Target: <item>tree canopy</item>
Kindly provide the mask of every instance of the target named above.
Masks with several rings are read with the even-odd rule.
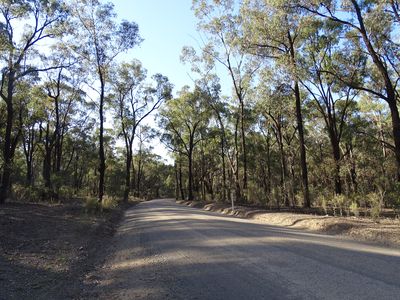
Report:
[[[0,107],[0,172],[0,203],[16,198],[54,199],[95,196],[101,203],[104,197],[120,197],[126,201],[131,197],[173,196],[193,200],[235,202],[245,205],[265,205],[272,208],[293,207],[379,207],[398,208],[400,174],[399,55],[399,3],[395,1],[301,1],[252,0],[236,1],[193,0],[192,8],[198,23],[199,42],[182,48],[181,61],[191,67],[193,82],[174,93],[173,84],[164,74],[148,74],[145,66],[128,52],[143,42],[136,20],[119,20],[112,3],[98,0],[49,0],[0,1],[0,62],[1,66]],[[151,152],[158,139],[170,152],[170,164]]]

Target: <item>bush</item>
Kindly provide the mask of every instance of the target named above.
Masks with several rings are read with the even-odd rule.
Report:
[[[101,209],[101,205],[96,197],[86,197],[85,200],[85,205],[84,205],[86,213],[92,212],[96,212],[100,210]]]
[[[320,198],[321,206],[324,211],[325,215],[328,215],[328,202],[325,196],[324,195],[320,196]]]
[[[347,206],[346,196],[345,198],[345,196],[341,194],[340,195],[336,194],[332,199],[333,208],[334,212],[334,215],[336,215],[336,209],[339,209],[340,216],[343,216],[343,210],[345,210]]]
[[[61,186],[58,191],[59,197],[63,199],[69,199],[73,198],[75,193],[74,188],[67,186]]]
[[[42,200],[46,200],[48,199],[43,199],[46,192],[46,189],[42,187],[28,186],[26,186],[18,184],[14,184],[12,188],[12,197],[15,201],[24,202],[38,202]]]
[[[370,215],[374,220],[378,220],[380,217],[380,216],[382,209],[382,205],[383,199],[381,194],[379,193],[374,192],[368,194],[367,197],[368,204],[370,205]]]
[[[117,207],[119,202],[117,197],[113,196],[109,196],[107,195],[103,197],[103,200],[101,204],[101,208],[104,210],[109,210],[113,209]]]
[[[295,206],[299,207],[303,207],[304,205],[304,195],[302,191],[300,191],[296,193],[294,197],[295,199]]]
[[[359,206],[357,202],[353,201],[350,206],[349,209],[350,207],[351,214],[352,212],[354,216],[359,217],[360,212],[359,211]]]
[[[105,194],[101,203],[99,202],[97,197],[86,197],[85,200],[85,205],[84,205],[86,213],[92,212],[105,211],[113,209],[117,207],[119,202],[117,197],[106,195]]]

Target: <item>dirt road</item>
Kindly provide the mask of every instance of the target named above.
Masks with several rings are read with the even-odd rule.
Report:
[[[139,205],[128,210],[124,221],[121,225],[113,242],[112,255],[98,274],[92,275],[99,284],[89,297],[107,299],[400,299],[400,250],[382,248],[302,231],[259,224],[254,221],[228,217],[176,204],[170,200],[153,200]]]

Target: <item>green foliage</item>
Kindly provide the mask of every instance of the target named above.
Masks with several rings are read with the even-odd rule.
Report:
[[[86,213],[93,213],[97,212],[101,210],[101,204],[96,197],[86,197],[85,199],[85,203],[84,205]]]
[[[350,205],[350,207],[349,207],[351,212],[355,217],[359,217],[359,212],[360,214],[359,207],[358,203],[353,201]]]
[[[39,202],[41,199],[43,190],[42,192],[38,189],[33,187],[27,187],[23,185],[19,184],[15,184],[13,185],[12,196],[14,200],[21,202]]]
[[[347,206],[347,201],[346,196],[340,194],[340,195],[334,195],[331,201],[333,208],[334,214],[335,216],[338,209],[339,211],[340,216],[343,216],[343,210],[344,212]]]
[[[117,208],[122,198],[111,196],[105,195],[107,196],[104,196],[101,203],[99,202],[98,198],[94,197],[85,197],[84,200],[85,200],[84,204],[85,212],[88,213],[95,213],[107,211]]]
[[[323,195],[322,194],[319,198],[319,199],[321,203],[321,207],[323,208],[325,215],[328,215],[328,202],[325,196]]]
[[[107,194],[103,199],[101,205],[101,209],[106,211],[108,210],[115,209],[118,205],[120,201],[121,198],[111,196],[107,196]]]
[[[378,192],[372,192],[367,195],[367,201],[370,207],[370,216],[375,220],[379,220],[382,210],[382,204],[383,200],[382,196],[383,195]]]

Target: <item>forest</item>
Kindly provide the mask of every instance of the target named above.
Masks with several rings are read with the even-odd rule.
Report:
[[[181,199],[223,202],[274,208],[319,207],[323,209],[358,214],[361,209],[379,216],[385,208],[400,213],[400,118],[398,109],[400,72],[399,49],[400,2],[396,0],[355,0],[327,1],[301,0],[193,0],[192,7],[198,23],[198,44],[184,46],[180,56],[183,64],[190,66],[194,80],[174,94],[174,85],[162,74],[149,75],[141,62],[135,59],[122,61],[119,57],[142,42],[138,23],[118,19],[112,4],[96,0],[5,0],[0,2],[1,20],[0,155],[0,204],[9,199],[31,201],[88,198],[102,203],[111,198],[116,199],[173,197]],[[159,139],[170,150],[173,166],[152,152],[152,141]],[[150,126],[153,115],[156,121]]]

